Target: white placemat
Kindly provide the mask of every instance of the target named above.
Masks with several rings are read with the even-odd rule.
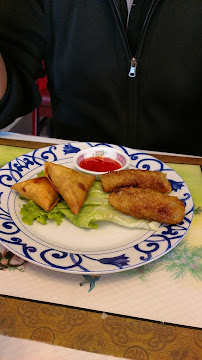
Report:
[[[88,309],[96,310],[107,313],[112,313],[176,324],[198,327],[202,327],[201,309],[202,299],[202,282],[198,279],[193,277],[191,271],[200,255],[195,254],[195,248],[200,250],[201,247],[194,247],[194,233],[190,230],[184,240],[174,249],[167,255],[156,261],[141,268],[115,274],[111,275],[105,275],[95,278],[87,276],[67,274],[45,269],[29,263],[24,269],[24,265],[20,266],[20,261],[18,270],[12,271],[8,269],[5,271],[0,271],[0,293],[22,298],[30,299]],[[187,265],[186,272],[182,277],[178,274],[184,261]],[[4,252],[1,244],[0,252]]]
[[[50,345],[43,343],[30,340],[27,340],[9,337],[8,336],[0,335],[0,360],[11,360],[15,359],[26,360],[34,360],[38,359],[43,360],[79,360],[108,360],[123,359],[111,356],[103,355],[87,352],[76,350],[58,346]]]

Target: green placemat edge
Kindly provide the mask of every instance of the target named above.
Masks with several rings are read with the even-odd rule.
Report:
[[[31,151],[33,151],[33,149],[20,147],[16,147],[4,145],[0,145],[0,167],[2,167],[12,160],[21,155],[23,155]]]

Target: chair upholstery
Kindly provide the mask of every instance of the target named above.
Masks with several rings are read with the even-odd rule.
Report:
[[[32,135],[40,135],[41,132],[44,127],[45,126],[51,121],[52,115],[51,103],[50,96],[49,92],[47,88],[47,79],[45,76],[45,78],[37,80],[37,84],[42,99],[41,103],[32,113]]]

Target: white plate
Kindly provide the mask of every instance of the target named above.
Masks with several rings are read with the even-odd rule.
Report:
[[[58,271],[69,272],[77,274],[103,274],[132,269],[146,264],[164,255],[178,244],[186,233],[191,223],[193,215],[193,202],[189,189],[183,180],[175,171],[159,160],[143,152],[113,145],[106,145],[125,151],[131,160],[128,168],[134,168],[161,171],[165,172],[171,183],[174,194],[186,203],[186,216],[179,225],[161,225],[157,232],[138,229],[131,229],[107,222],[100,222],[97,230],[77,228],[65,218],[59,227],[54,222],[43,225],[37,222],[30,226],[22,222],[20,211],[20,206],[23,202],[15,191],[9,189],[14,183],[35,177],[43,169],[45,160],[73,168],[72,160],[76,152],[89,147],[100,145],[100,143],[84,143],[74,142],[66,144],[51,146],[33,151],[17,158],[0,169],[0,240],[5,247],[14,253],[30,262],[43,267]]]

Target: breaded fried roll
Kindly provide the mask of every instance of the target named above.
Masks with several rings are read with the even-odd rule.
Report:
[[[167,178],[165,173],[158,171],[143,170],[135,169],[131,169],[127,170],[114,171],[101,175],[101,181],[104,192],[111,192],[118,188],[125,187],[133,186],[143,188],[148,188],[163,193],[168,193],[172,190],[170,182]]]
[[[184,217],[185,213],[185,206],[184,202],[180,200],[176,197],[165,194],[149,189],[144,189],[138,188],[128,187],[119,189],[113,192],[109,196],[109,203],[117,210],[125,214],[133,216],[139,218],[150,219],[161,223],[172,224],[176,224],[182,221]]]
[[[36,204],[42,208],[47,212],[48,212],[56,206],[60,199],[60,196],[46,177],[40,177],[36,178],[14,184],[11,188],[19,193],[20,195],[29,200],[33,200]]]

